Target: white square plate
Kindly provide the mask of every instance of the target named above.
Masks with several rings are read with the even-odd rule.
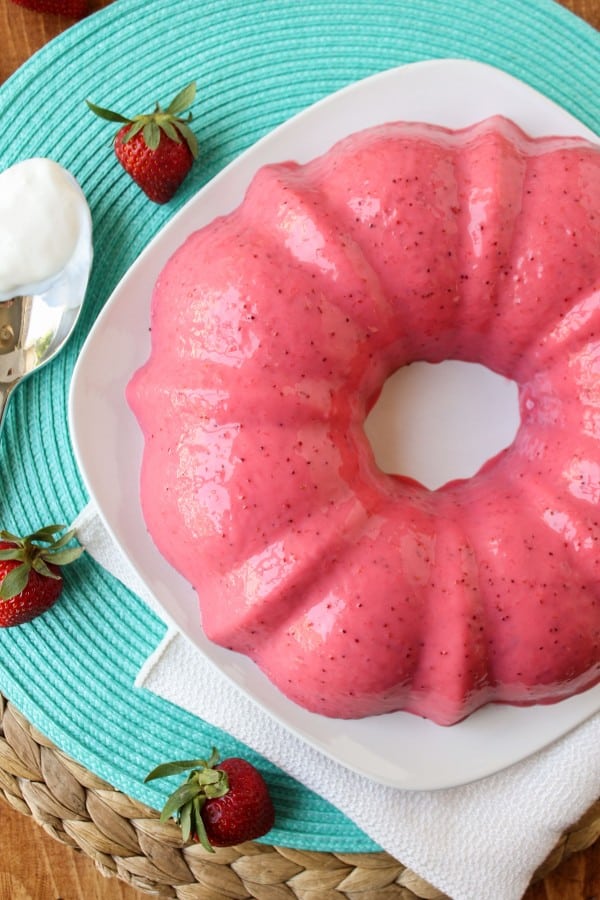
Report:
[[[249,659],[211,644],[205,637],[200,624],[197,599],[190,586],[158,554],[146,530],[139,501],[139,474],[143,445],[141,433],[125,399],[125,387],[134,372],[149,355],[149,308],[153,284],[164,263],[190,232],[238,206],[255,171],[263,164],[292,158],[304,162],[327,150],[335,141],[351,132],[387,121],[403,119],[425,121],[457,129],[497,113],[509,117],[531,135],[576,134],[595,140],[595,136],[563,109],[518,80],[487,65],[465,60],[437,60],[407,65],[367,78],[317,103],[272,132],[230,164],[183,207],[146,248],[115,289],[87,339],[74,371],[68,409],[74,451],[91,498],[108,530],[162,607],[167,620],[175,624],[229,679],[289,729],[342,764],[382,783],[409,789],[434,789],[462,784],[489,775],[537,751],[600,710],[600,686],[555,705],[520,708],[490,704],[455,726],[444,728],[410,714],[398,713],[352,721],[330,719],[310,713],[287,700]]]

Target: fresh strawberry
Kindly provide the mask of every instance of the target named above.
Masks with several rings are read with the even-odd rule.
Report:
[[[119,161],[125,170],[152,201],[163,204],[170,200],[186,177],[198,153],[198,141],[188,124],[193,117],[190,112],[185,120],[179,115],[193,103],[196,93],[196,83],[191,83],[176,96],[164,111],[157,103],[154,112],[128,118],[120,114],[86,101],[89,108],[100,117],[110,121],[123,123],[114,139],[114,150]]]
[[[48,13],[61,15],[73,19],[81,19],[88,13],[88,0],[11,0],[15,4],[40,13]]]
[[[60,567],[74,561],[83,551],[83,546],[66,546],[74,536],[74,531],[70,531],[59,538],[55,537],[64,529],[65,525],[50,525],[22,538],[5,531],[0,531],[0,627],[9,627],[27,622],[48,609],[56,602],[62,590],[63,582]]]
[[[213,852],[213,847],[227,847],[261,837],[273,827],[275,816],[273,804],[263,777],[254,766],[242,758],[232,757],[218,763],[218,752],[213,748],[211,756],[208,760],[199,759],[162,764],[148,774],[145,782],[191,770],[187,778],[168,798],[161,814],[162,823],[174,815],[181,828],[184,840],[199,841],[208,851]]]

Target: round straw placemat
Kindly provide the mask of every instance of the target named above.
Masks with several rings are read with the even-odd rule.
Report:
[[[330,0],[177,0],[118,0],[70,29],[41,50],[0,88],[0,113],[3,125],[0,169],[36,154],[56,159],[75,174],[89,199],[94,223],[95,264],[84,308],[76,331],[66,350],[51,364],[20,387],[11,404],[0,450],[4,475],[0,503],[0,524],[15,531],[27,531],[49,522],[70,522],[88,501],[73,457],[67,423],[68,388],[76,357],[93,322],[120,278],[157,231],[203,184],[258,138],[303,108],[355,80],[401,64],[430,58],[465,57],[490,63],[522,79],[561,104],[591,128],[599,131],[600,38],[594,30],[550,0]],[[133,801],[160,808],[166,788],[142,785],[145,773],[163,759],[193,757],[215,744],[223,755],[245,755],[262,768],[279,812],[267,845],[336,854],[379,850],[369,837],[332,806],[224,732],[132,685],[139,669],[164,635],[165,626],[142,602],[86,556],[64,573],[66,585],[60,604],[28,625],[0,632],[0,689],[62,752]],[[174,200],[162,208],[152,205],[117,165],[111,150],[112,129],[86,111],[85,98],[130,114],[145,109],[156,100],[166,102],[192,78],[199,82],[194,124],[202,147],[201,161]]]
[[[117,877],[143,892],[163,897],[176,897],[182,900],[241,900],[251,897],[261,900],[295,900],[299,898],[367,900],[442,900],[445,895],[385,852],[361,853],[318,853],[250,842],[208,853],[198,844],[182,844],[180,829],[171,821],[162,825],[156,811],[115,789],[70,758],[31,725],[14,706],[0,694],[0,789],[11,807],[34,818],[52,837],[89,855],[103,874]],[[534,882],[544,877],[571,854],[589,848],[600,835],[600,800],[562,836],[560,841],[532,878]]]

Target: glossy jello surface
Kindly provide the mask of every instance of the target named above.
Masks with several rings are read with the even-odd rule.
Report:
[[[281,690],[300,705],[327,716],[353,718],[404,709],[450,725],[489,701],[523,704],[556,701],[600,681],[600,334],[600,149],[578,138],[530,139],[506,118],[495,117],[458,132],[420,123],[393,123],[352,135],[306,166],[291,162],[260,169],[239,209],[191,235],[162,270],[152,298],[152,355],[128,385],[128,399],[146,438],[140,490],[146,524],[159,550],[196,587],[204,629],[210,640],[251,656]],[[362,425],[388,375],[409,362],[447,359],[480,362],[519,385],[521,424],[513,444],[471,477],[434,490],[378,469]]]

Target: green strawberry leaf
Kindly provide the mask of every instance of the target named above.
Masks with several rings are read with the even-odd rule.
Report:
[[[130,121],[130,119],[125,117],[118,113],[95,104],[88,100],[85,101],[92,112],[104,119],[113,122],[126,123]]]
[[[18,595],[27,585],[29,574],[29,569],[27,565],[19,565],[7,573],[0,584],[0,600],[9,600]]]
[[[176,128],[172,122],[166,120],[160,123],[160,127],[170,139],[176,143],[181,143],[181,138]]]
[[[0,550],[0,560],[14,560],[24,562],[26,561],[26,552],[24,548],[13,546],[14,547],[5,548]]]
[[[192,831],[192,823],[193,801],[192,799],[182,806],[179,812],[179,822],[181,829],[184,842],[189,841]]]
[[[166,112],[175,116],[189,107],[194,101],[196,94],[196,82],[193,82],[188,85],[175,96],[167,108]]]
[[[123,142],[124,144],[128,142],[138,133],[144,128],[145,122],[144,120],[140,118],[132,122],[130,128],[124,133]]]
[[[170,818],[175,815],[179,816],[179,812],[184,805],[198,797],[198,784],[186,781],[175,790],[167,799],[160,816],[160,822],[164,823]]]
[[[44,577],[50,578],[56,580],[60,580],[62,576],[51,571],[44,560],[41,556],[36,556],[31,563],[31,568]]]
[[[53,524],[39,529],[28,537],[30,541],[39,541],[49,543],[53,543],[55,534],[59,534],[67,526],[63,524]],[[74,531],[72,531],[70,536],[74,536]]]
[[[201,814],[203,803],[201,797],[195,797],[192,801],[192,828],[198,840],[207,852],[215,853],[215,851],[209,841],[204,823]]]
[[[74,538],[77,532],[73,529],[64,534],[61,538],[53,542],[53,550],[61,548]]]
[[[184,138],[194,158],[197,158],[199,151],[198,139],[192,129],[183,122],[178,121],[176,126],[178,130]]]
[[[175,761],[161,764],[154,769],[144,778],[144,784],[155,779],[182,773],[191,769],[198,768],[205,768],[208,764],[207,760],[203,759],[196,759],[192,760],[187,760]]]
[[[49,561],[58,566],[66,565],[74,561],[82,555],[84,551],[84,547],[80,546],[76,546],[72,547],[67,547],[56,551],[53,549],[47,551],[46,560]]]
[[[144,124],[142,131],[143,137],[148,148],[153,151],[158,148],[160,141],[160,128],[153,120]]]

